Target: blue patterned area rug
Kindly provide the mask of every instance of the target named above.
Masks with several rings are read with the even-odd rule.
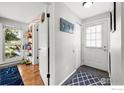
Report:
[[[67,84],[71,86],[78,85],[104,85],[104,84],[98,77],[94,77],[92,74],[84,72],[82,72],[84,73],[80,72],[76,74],[75,74],[70,83],[71,84]]]
[[[0,69],[0,85],[24,85],[24,84],[21,77],[19,72],[17,66],[10,66],[12,67],[8,67]]]

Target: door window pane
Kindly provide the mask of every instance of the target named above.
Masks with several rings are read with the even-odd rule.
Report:
[[[102,47],[102,26],[100,25],[95,25],[97,26],[88,27],[86,30],[86,47]]]
[[[87,34],[90,34],[90,29],[87,29]]]
[[[94,47],[95,47],[95,40],[92,40],[91,42],[91,46]]]
[[[96,39],[99,40],[101,40],[101,33],[97,33],[96,35]]]
[[[86,38],[87,40],[91,38],[90,34],[87,34]]]
[[[96,30],[94,26],[92,27],[91,28],[91,33],[95,33]]]
[[[90,35],[91,39],[91,40],[95,40],[96,35],[97,34],[93,33]]]

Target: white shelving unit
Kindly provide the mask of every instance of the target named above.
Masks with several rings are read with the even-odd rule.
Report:
[[[37,41],[38,37],[38,30],[37,32],[38,28],[38,25],[36,24],[30,24],[29,27],[28,31],[24,33],[25,42],[24,45],[24,59],[27,60],[33,64],[37,64],[38,62],[38,46],[37,48],[38,44],[38,39]]]

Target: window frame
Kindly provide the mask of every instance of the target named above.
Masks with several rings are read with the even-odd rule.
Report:
[[[94,23],[87,23],[84,28],[84,40],[85,48],[89,48],[98,49],[102,49],[103,45],[103,29],[102,28],[103,24],[100,20],[100,22]],[[87,35],[86,31],[88,27],[93,27],[98,25],[101,25],[101,47],[98,47],[94,46],[96,47],[91,46],[87,46],[86,44],[87,40],[86,35]]]

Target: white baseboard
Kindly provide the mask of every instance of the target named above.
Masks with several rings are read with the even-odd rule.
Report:
[[[62,81],[59,85],[61,86],[71,75],[75,72],[76,72],[76,69],[74,70]]]

